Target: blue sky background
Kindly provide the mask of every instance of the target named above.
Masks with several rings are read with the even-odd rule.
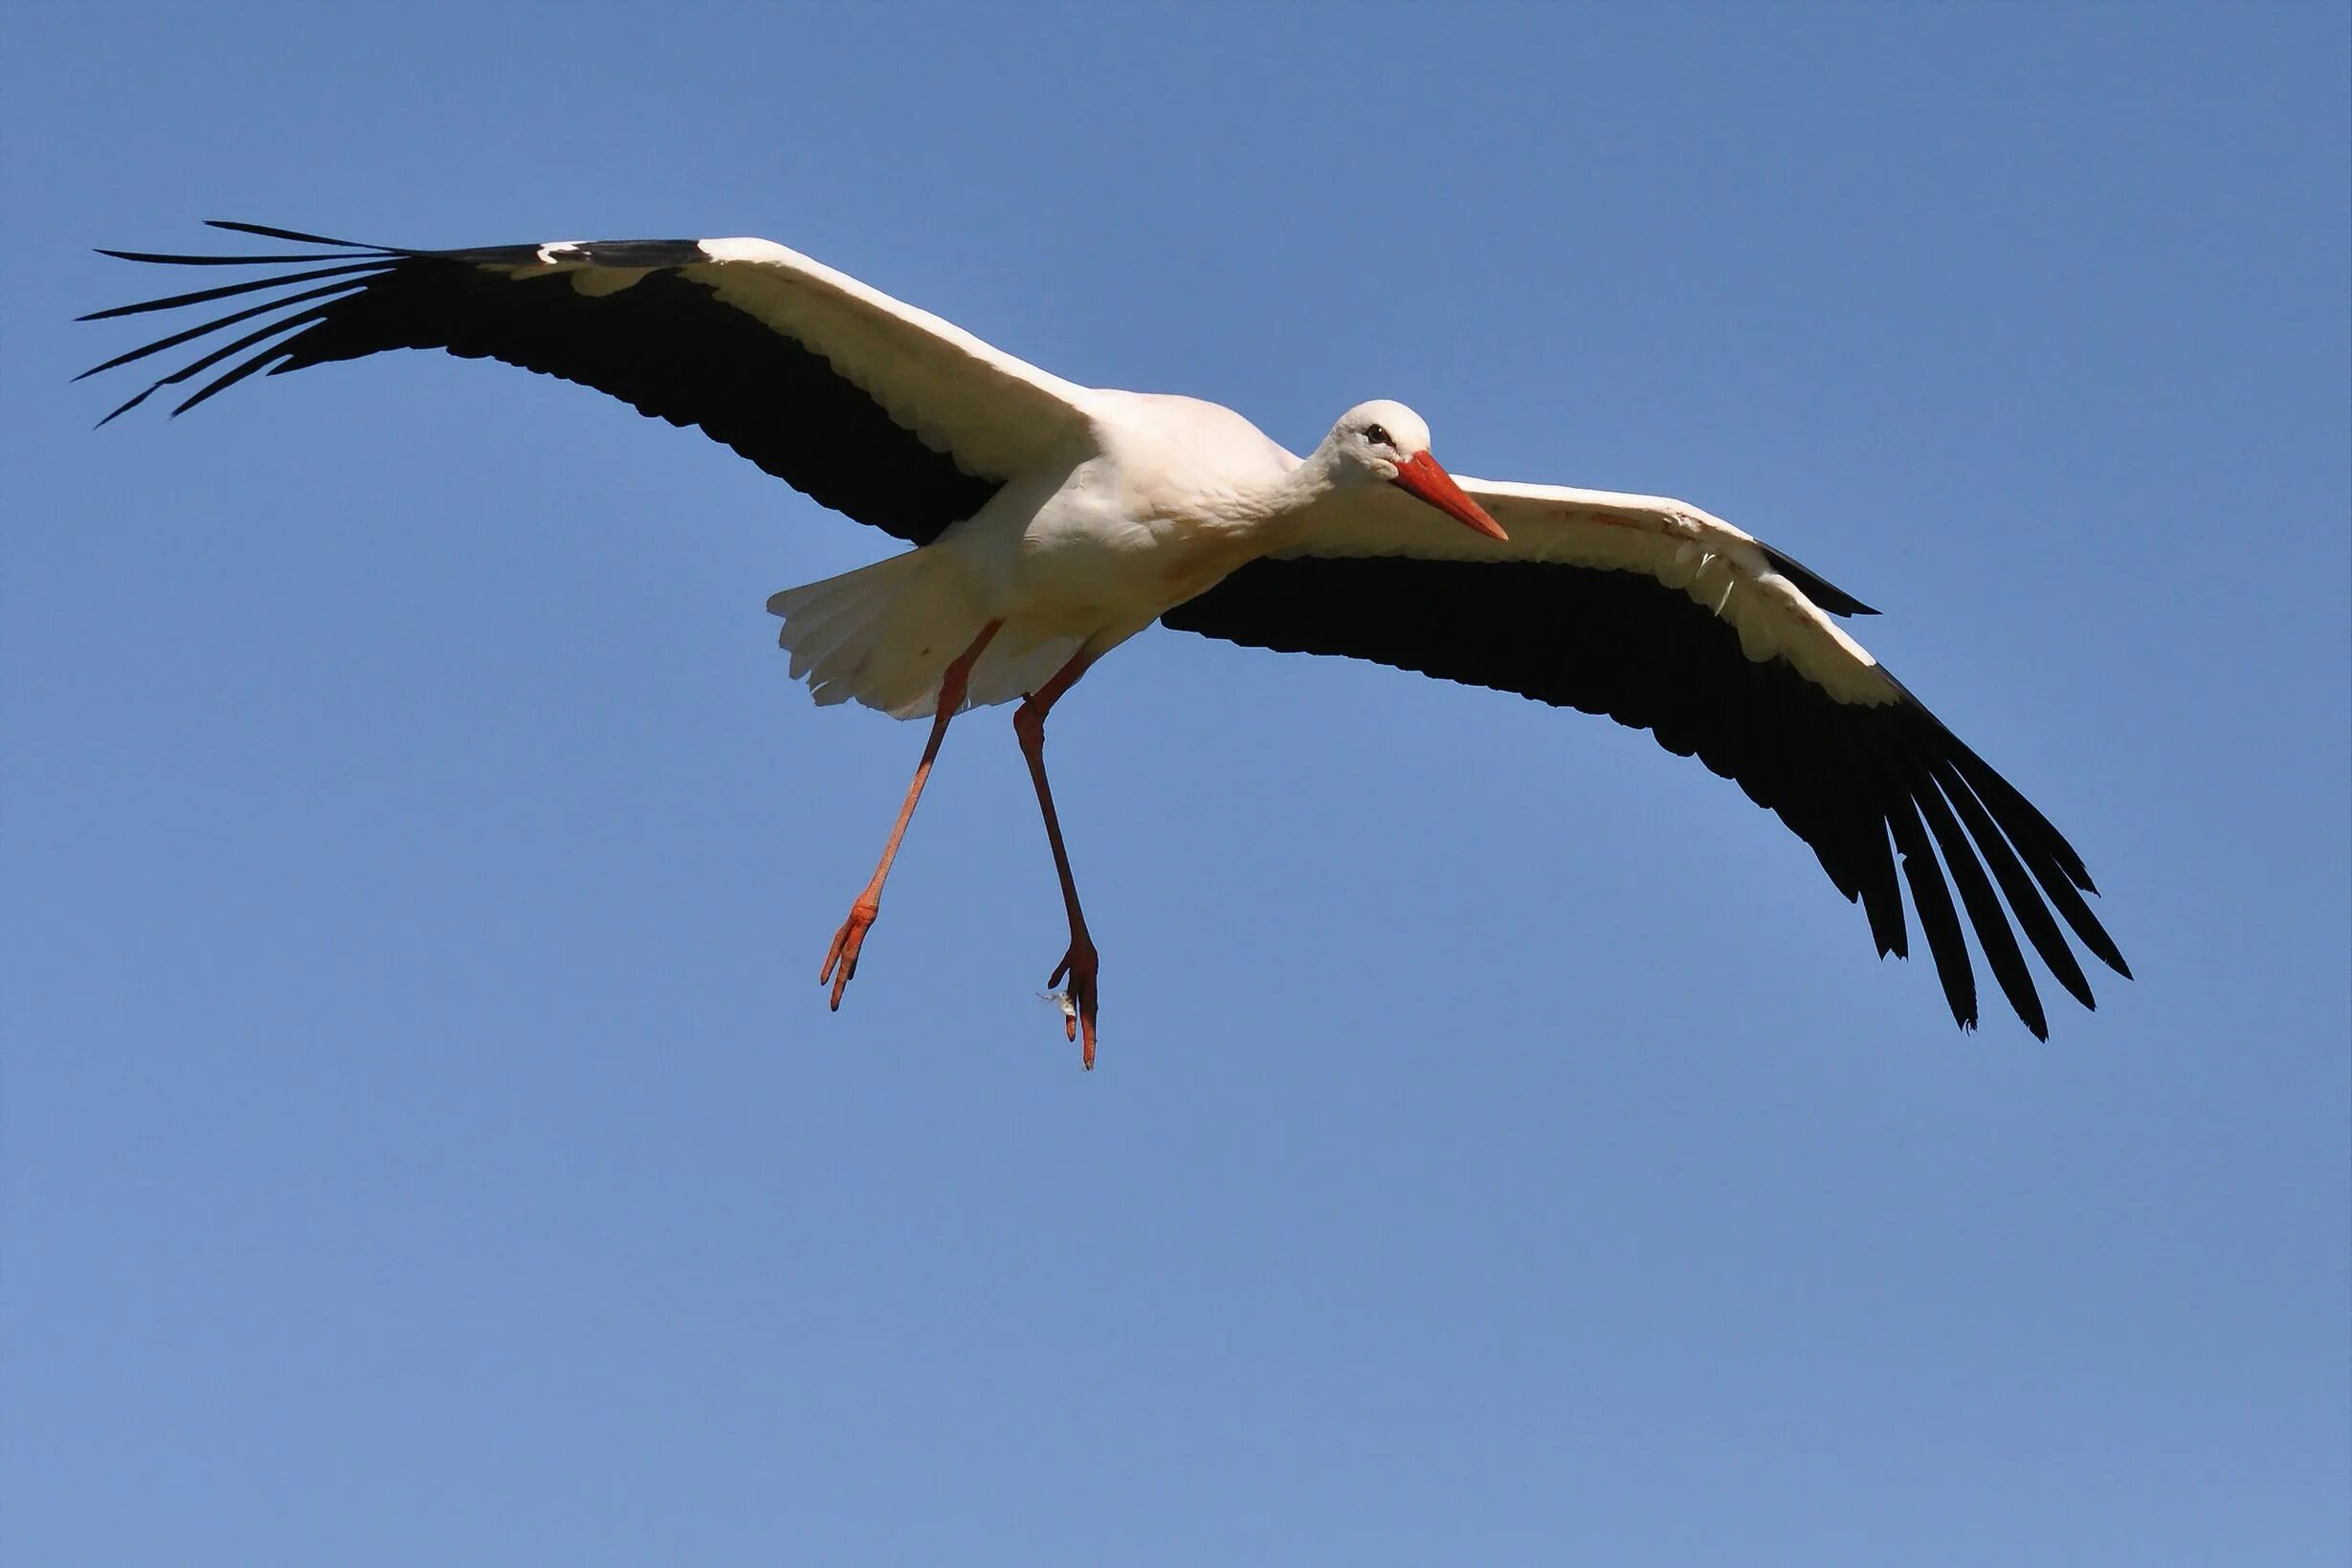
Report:
[[[0,121],[6,200],[5,937],[5,1556],[29,1563],[885,1562],[2341,1563],[2352,1545],[2347,1033],[2348,37],[2341,6],[1098,9],[65,7],[10,8]],[[1056,717],[1056,780],[1104,961],[1103,1067],[1086,1077],[1038,992],[1064,941],[1049,859],[1003,714],[958,726],[843,1012],[814,983],[826,941],[867,872],[921,736],[788,684],[764,597],[892,548],[708,444],[572,386],[421,354],[250,384],[186,419],[90,424],[131,387],[66,378],[139,339],[71,316],[182,285],[87,248],[190,249],[212,215],[421,245],[743,232],[786,240],[1075,379],[1220,398],[1299,448],[1362,397],[1410,401],[1460,472],[1678,494],[1766,537],[1884,610],[1871,645],[2073,836],[2139,975],[2037,1045],[2008,1018],[1959,1036],[1924,966],[1885,962],[1800,844],[1704,770],[1609,723],[1393,673],[1149,633],[1101,668]]]

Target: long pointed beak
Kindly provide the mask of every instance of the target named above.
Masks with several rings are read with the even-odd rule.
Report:
[[[1392,483],[1475,531],[1496,541],[1508,541],[1507,532],[1425,451],[1400,463]]]

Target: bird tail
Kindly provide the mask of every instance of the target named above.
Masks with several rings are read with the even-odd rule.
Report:
[[[945,667],[976,634],[980,622],[954,572],[943,571],[937,556],[917,549],[832,578],[781,591],[767,600],[767,609],[785,620],[778,643],[791,654],[790,676],[808,681],[815,702],[829,706],[851,698],[903,718],[925,715]]]
[[[837,576],[781,591],[767,600],[767,609],[785,620],[778,641],[791,655],[790,675],[807,681],[819,705],[854,700],[904,719],[932,717],[945,670],[976,638],[988,618],[960,562],[935,549],[916,549]],[[984,706],[1010,700],[1041,684],[1076,650],[1080,638],[1057,636],[1032,643],[1010,629],[996,636],[969,677],[965,706]]]

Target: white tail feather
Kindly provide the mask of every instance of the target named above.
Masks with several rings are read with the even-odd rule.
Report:
[[[990,706],[1022,697],[1045,684],[1078,650],[1085,638],[1075,635],[1052,636],[1023,646],[1018,625],[1007,625],[970,674],[965,706],[974,707]]]
[[[827,705],[853,699],[902,718],[931,717],[946,667],[969,647],[987,619],[958,562],[937,551],[917,549],[838,576],[781,591],[768,599],[767,608],[784,619],[778,643],[792,653],[791,674],[807,680],[816,702]],[[1059,660],[1033,676],[1029,669],[1040,656],[1038,648],[1002,650],[994,642],[973,673],[967,706],[1006,701],[1042,683]]]

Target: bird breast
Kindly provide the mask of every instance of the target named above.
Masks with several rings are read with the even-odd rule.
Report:
[[[973,519],[943,535],[939,544],[965,558],[992,614],[1064,635],[1140,628],[1169,608],[1196,596],[1279,541],[1280,521],[1271,505],[1296,460],[1230,410],[1187,399],[1105,392],[1094,423],[1092,448],[1072,453],[1066,464],[1014,480]]]
[[[1038,606],[1053,603],[1101,610],[1111,619],[1148,618],[1207,589],[1266,547],[1260,531],[1192,496],[1184,499],[1137,492],[1132,486],[1102,482],[1111,475],[1081,474],[1031,519],[1021,538],[1023,596]]]

